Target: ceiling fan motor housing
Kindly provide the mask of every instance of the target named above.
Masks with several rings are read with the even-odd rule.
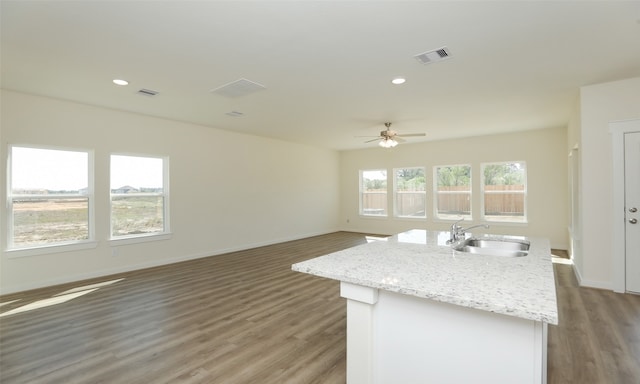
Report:
[[[383,138],[390,138],[396,135],[396,132],[394,131],[388,130],[384,130],[380,132],[380,136]]]

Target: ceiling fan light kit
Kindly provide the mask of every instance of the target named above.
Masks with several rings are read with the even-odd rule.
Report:
[[[379,146],[383,148],[391,148],[395,147],[398,143],[398,142],[392,139],[384,139],[379,142]]]

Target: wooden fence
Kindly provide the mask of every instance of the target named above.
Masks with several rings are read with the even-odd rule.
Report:
[[[484,203],[485,215],[498,216],[524,216],[524,185],[508,185],[506,186],[485,186]],[[459,186],[455,187],[439,187],[437,195],[437,209],[440,214],[446,214],[467,215],[471,213],[471,195],[467,186]],[[397,192],[396,197],[396,207],[398,216],[423,216],[426,207],[425,194],[420,192]],[[381,215],[387,215],[387,191],[364,192],[362,205],[364,214]]]
[[[362,198],[362,213],[369,215],[387,215],[387,191],[369,191],[363,193]]]
[[[485,186],[484,201],[484,207],[485,215],[498,216],[524,216],[524,201],[525,195],[524,190],[524,185],[491,185]]]
[[[397,192],[396,197],[396,215],[407,217],[425,217],[426,203],[426,197],[424,192]]]

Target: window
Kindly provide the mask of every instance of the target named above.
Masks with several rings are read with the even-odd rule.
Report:
[[[111,155],[111,238],[136,237],[168,233],[168,159],[157,157],[150,157],[119,155]]]
[[[93,208],[93,185],[91,173],[93,163],[92,153],[87,151],[60,150],[17,146],[10,146],[9,151],[8,194],[8,249],[23,249],[75,244],[93,240],[92,216]]]
[[[471,201],[471,165],[455,165],[453,166],[440,166],[434,167],[434,192],[436,200],[435,205],[435,215],[438,219],[451,220],[457,220],[463,218],[468,220],[472,218]]]
[[[506,162],[502,163],[492,163],[482,164],[482,171],[483,213],[484,219],[488,221],[507,222],[518,222],[523,223],[527,221],[526,210],[526,166],[524,162]]]
[[[366,216],[387,216],[387,170],[364,170],[360,172],[360,214]]]
[[[394,169],[394,191],[395,195],[394,204],[395,216],[399,217],[414,218],[426,218],[426,189],[425,168],[421,167],[414,167],[412,168],[406,168]]]

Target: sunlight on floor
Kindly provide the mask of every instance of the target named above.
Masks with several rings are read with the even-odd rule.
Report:
[[[99,288],[94,289],[88,290],[60,296],[56,296],[48,299],[41,300],[28,304],[0,314],[0,318],[1,317],[24,312],[32,310],[46,307],[63,303],[73,299],[84,295],[93,292]]]
[[[112,280],[94,284],[87,285],[70,289],[68,290],[54,295],[50,298],[39,300],[13,309],[0,314],[0,317],[12,315],[64,303],[95,291],[102,287],[116,283],[125,279],[123,278],[120,279]],[[18,299],[0,304],[5,305],[22,300]]]
[[[9,302],[0,303],[0,307],[2,307],[2,306],[10,304],[21,300],[22,299],[15,299],[17,300],[7,301]]]
[[[559,257],[552,255],[552,263],[558,264],[571,265],[573,264],[572,260],[567,258]]]
[[[99,288],[104,286],[113,284],[123,280],[125,279],[123,278],[120,279],[112,280],[94,284],[74,288],[61,293],[53,296],[57,296],[76,292],[81,291],[87,290],[95,288]]]

